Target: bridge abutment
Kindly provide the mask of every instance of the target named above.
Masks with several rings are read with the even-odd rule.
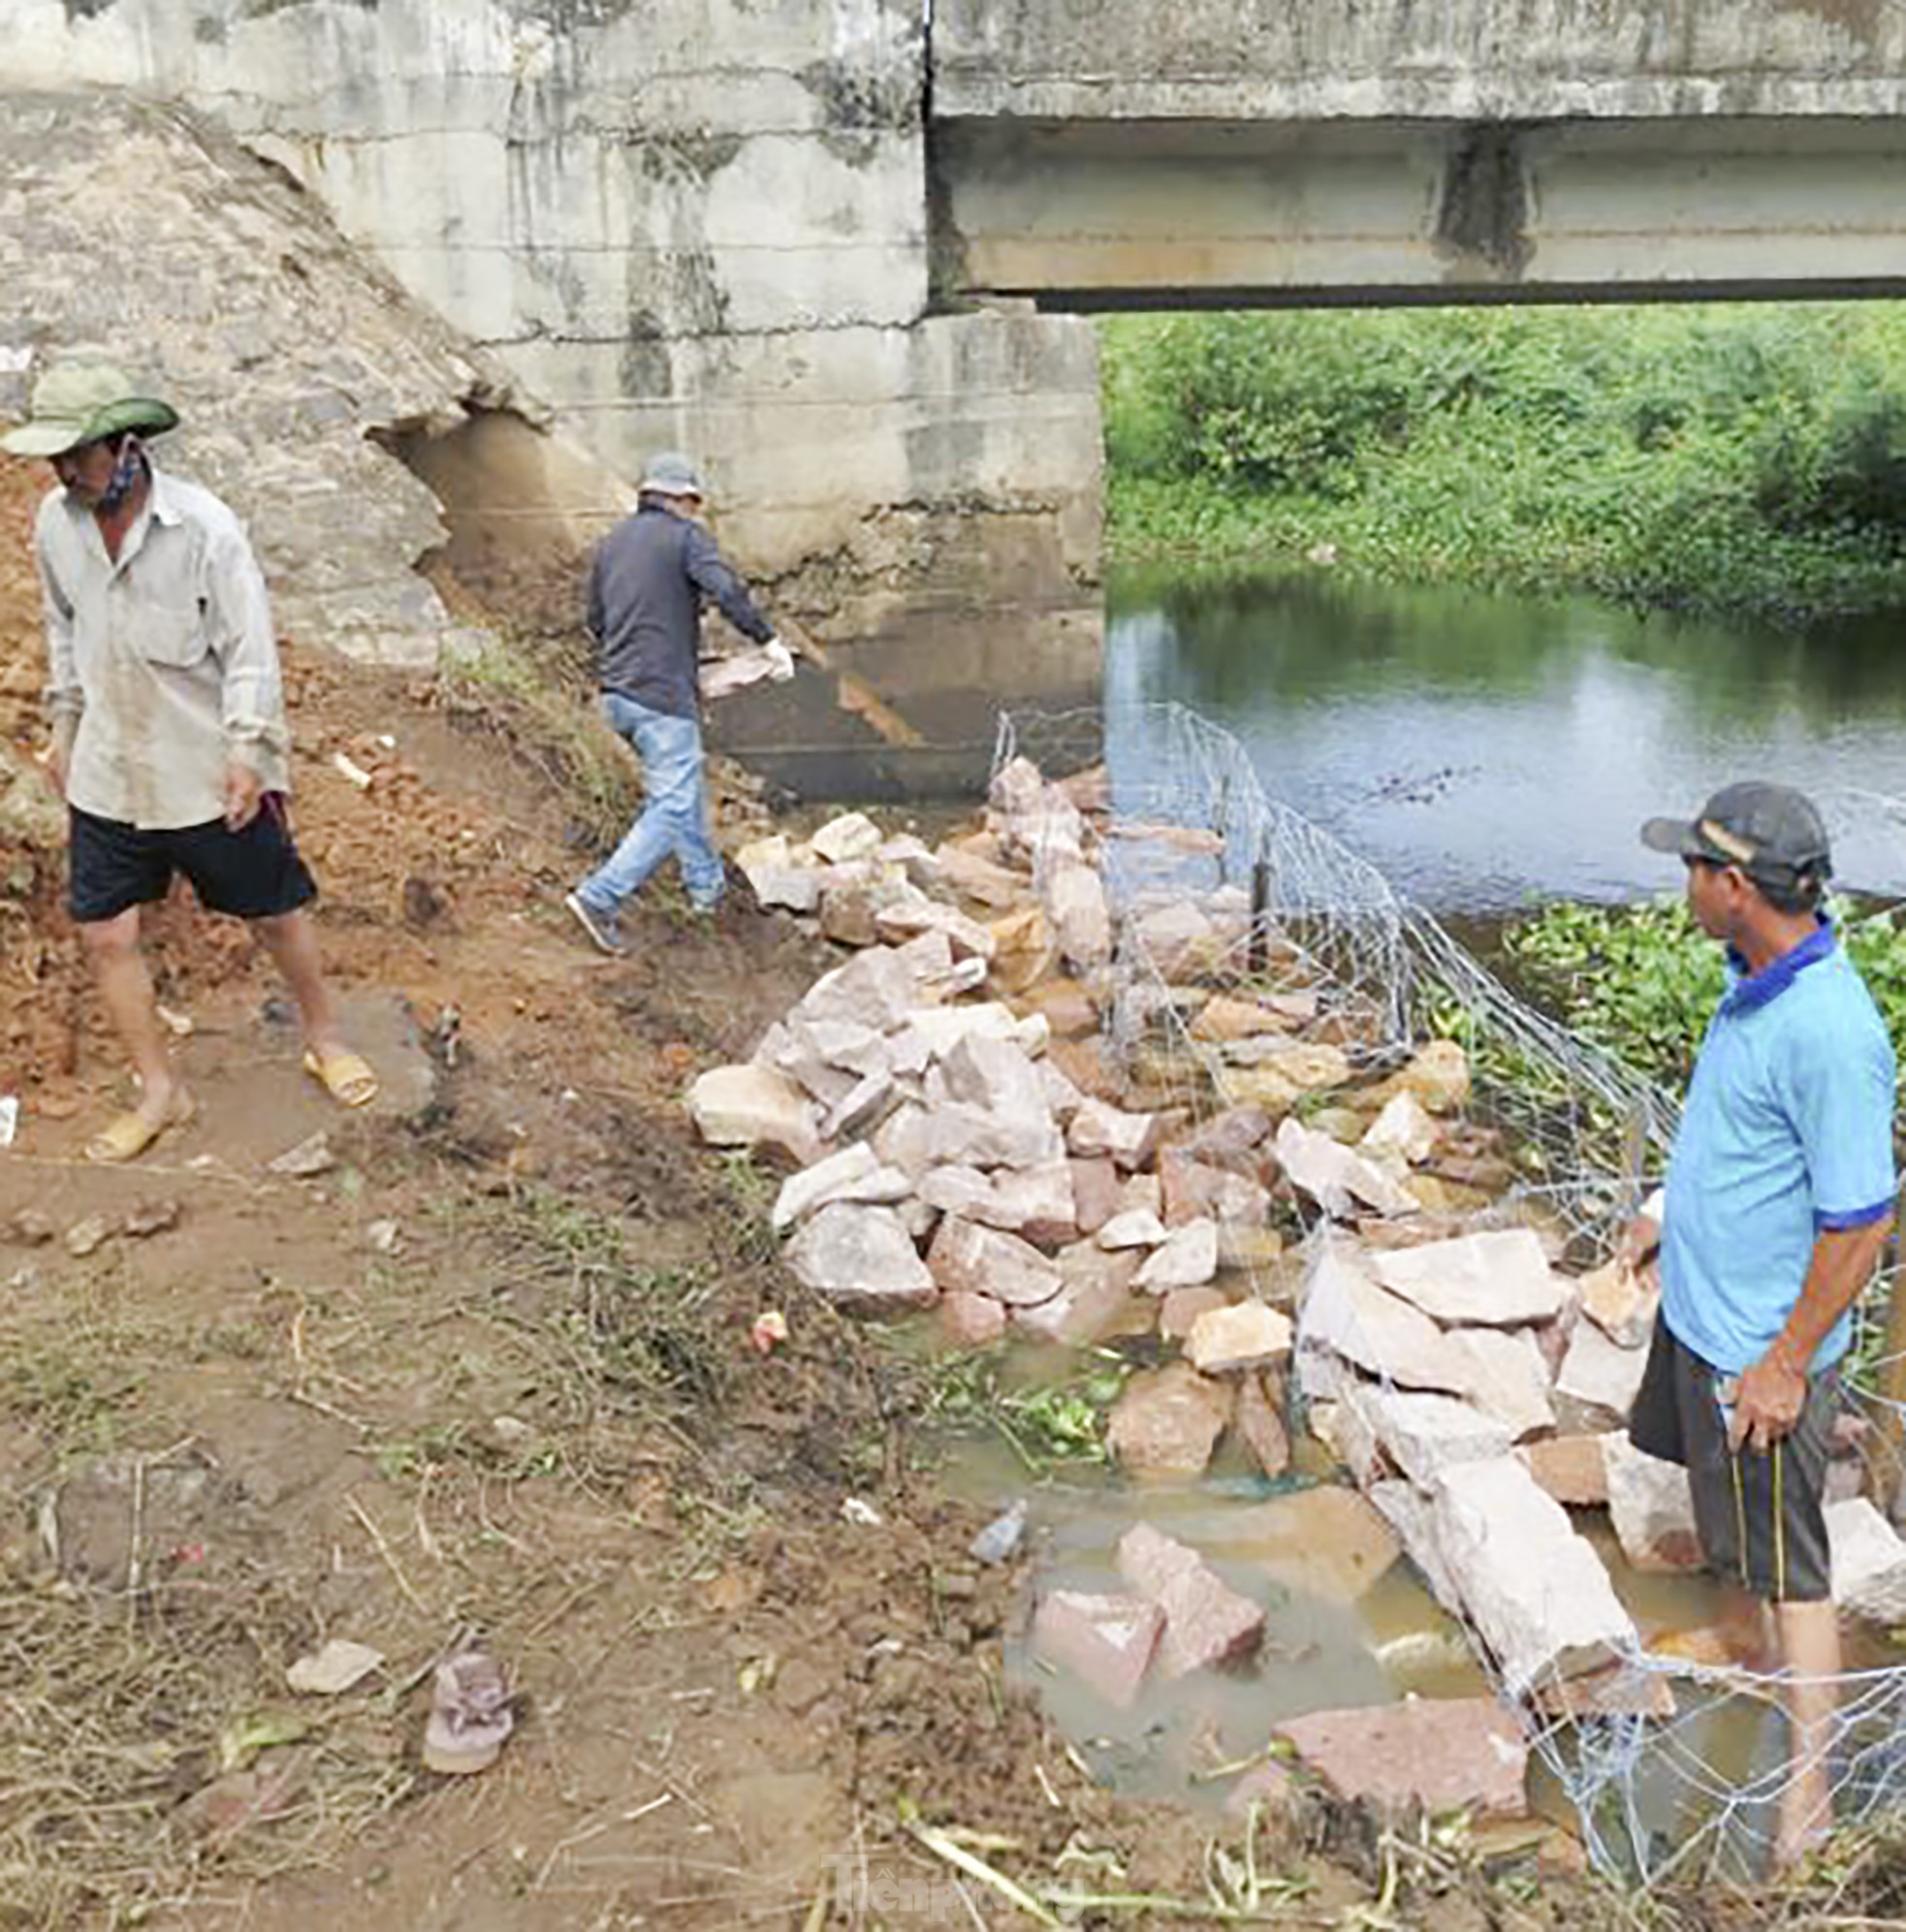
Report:
[[[111,86],[189,104],[289,171],[408,290],[503,361],[567,430],[628,481],[656,447],[687,447],[706,465],[723,543],[822,642],[903,663],[909,638],[982,671],[1013,669],[1022,692],[1042,659],[1096,651],[1100,454],[1096,351],[1088,326],[1016,305],[936,315],[929,301],[924,16],[913,0],[717,0],[694,9],[647,0],[319,0],[263,9],[247,0],[200,0],[188,23],[167,0],[4,0],[15,86]],[[164,375],[163,317],[143,332]],[[627,506],[620,496],[596,507],[603,526]]]

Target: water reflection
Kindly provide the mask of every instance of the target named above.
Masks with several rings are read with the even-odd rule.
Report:
[[[1864,890],[1898,890],[1906,880],[1906,826],[1851,795],[1858,790],[1906,798],[1906,678],[1898,671],[1891,619],[1825,626],[1805,636],[1624,613],[1583,600],[1536,601],[1444,589],[1369,587],[1321,575],[1277,582],[1131,575],[1113,584],[1104,689],[1108,746],[1122,782],[1141,784],[1151,752],[1142,705],[1170,698],[1198,709],[1243,740],[1268,789],[1325,826],[1413,896],[1438,909],[1505,910],[1539,895],[1612,900],[1677,888],[1678,879],[1634,839],[1639,820],[1657,810],[1688,808],[1733,776],[1776,776],[1814,791],[1830,816],[1842,879]]]

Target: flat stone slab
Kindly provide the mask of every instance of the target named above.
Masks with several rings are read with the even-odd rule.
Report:
[[[1114,1214],[1099,1226],[1096,1236],[1098,1246],[1108,1251],[1132,1249],[1149,1250],[1162,1246],[1169,1237],[1169,1232],[1158,1216],[1149,1209],[1137,1208]]]
[[[1163,1244],[1155,1249],[1139,1269],[1137,1286],[1147,1292],[1162,1295],[1175,1289],[1199,1286],[1211,1282],[1218,1268],[1218,1232],[1216,1222],[1206,1219],[1191,1222],[1173,1231]]]
[[[1275,1479],[1285,1474],[1290,1463],[1290,1446],[1287,1431],[1261,1375],[1246,1375],[1240,1384],[1231,1427],[1236,1437],[1241,1440],[1267,1477]]]
[[[1409,1217],[1420,1212],[1418,1202],[1377,1162],[1288,1116],[1280,1124],[1275,1144],[1277,1155],[1290,1180],[1313,1197],[1327,1216],[1345,1219],[1354,1213],[1358,1202],[1384,1216]]]
[[[814,1159],[820,1150],[816,1113],[802,1090],[776,1069],[749,1063],[714,1068],[699,1076],[689,1090],[687,1104],[698,1130],[706,1141],[715,1146],[753,1146],[764,1142],[779,1146],[804,1162]]]
[[[1413,1248],[1373,1252],[1368,1265],[1380,1283],[1444,1324],[1512,1326],[1550,1319],[1560,1314],[1568,1299],[1567,1284],[1551,1271],[1538,1235],[1529,1228],[1484,1231]]]
[[[1602,1438],[1610,1521],[1630,1565],[1640,1570],[1681,1570],[1700,1568],[1702,1554],[1695,1520],[1689,1477],[1684,1467],[1653,1457],[1635,1447],[1623,1433],[1615,1432]]]
[[[926,1266],[942,1290],[988,1296],[1009,1307],[1032,1306],[1051,1300],[1060,1291],[1063,1277],[1057,1263],[1018,1236],[949,1214],[943,1219],[929,1250]]]
[[[1425,1488],[1439,1472],[1454,1463],[1486,1460],[1506,1455],[1512,1444],[1509,1431],[1472,1404],[1445,1394],[1370,1386],[1352,1391],[1345,1399],[1346,1409],[1367,1429],[1397,1470]]]
[[[965,1347],[983,1347],[1000,1339],[1007,1326],[1007,1312],[1004,1304],[986,1294],[958,1291],[943,1295],[939,1305],[939,1317],[943,1333],[950,1342]]]
[[[1433,1814],[1461,1809],[1487,1818],[1520,1817],[1526,1813],[1527,1745],[1518,1719],[1492,1699],[1431,1699],[1409,1697],[1395,1704],[1314,1713],[1279,1724],[1276,1733],[1291,1741],[1303,1760],[1345,1801],[1366,1800],[1387,1813],[1416,1807]]]
[[[1465,1613],[1459,1583],[1443,1557],[1433,1518],[1430,1499],[1411,1481],[1399,1478],[1371,1483],[1366,1492],[1370,1504],[1392,1532],[1436,1601],[1460,1621]]]
[[[1636,1632],[1593,1547],[1574,1532],[1564,1509],[1539,1487],[1527,1469],[1511,1456],[1455,1464],[1442,1470],[1430,1487],[1431,1522],[1443,1566],[1458,1589],[1468,1621],[1478,1631],[1510,1695],[1518,1698],[1548,1678],[1573,1676],[1610,1663],[1638,1647]]]
[[[1298,1330],[1307,1349],[1328,1350],[1376,1377],[1408,1386],[1466,1395],[1477,1378],[1474,1359],[1420,1310],[1381,1286],[1363,1265],[1361,1254],[1345,1240],[1329,1239],[1323,1243],[1306,1280]]]
[[[900,1215],[893,1208],[834,1203],[820,1209],[786,1246],[783,1258],[801,1281],[850,1312],[883,1314],[933,1306],[940,1293],[934,1277],[915,1250],[914,1242]]]
[[[1208,1285],[1170,1291],[1158,1305],[1157,1322],[1159,1334],[1165,1340],[1183,1342],[1188,1338],[1199,1318],[1212,1311],[1229,1306],[1227,1296],[1218,1287]]]
[[[1608,1439],[1601,1434],[1560,1436],[1526,1443],[1515,1451],[1543,1491],[1565,1505],[1583,1506],[1605,1505],[1610,1498],[1604,1444]]]
[[[1108,1156],[1121,1168],[1129,1171],[1144,1165],[1156,1149],[1161,1129],[1158,1115],[1133,1113],[1089,1096],[1074,1113],[1067,1128],[1067,1143],[1071,1154],[1084,1157]]]
[[[1628,1348],[1617,1345],[1592,1320],[1578,1320],[1554,1386],[1557,1393],[1626,1420],[1638,1391],[1648,1356],[1648,1343]]]
[[[1236,1659],[1256,1646],[1266,1618],[1262,1607],[1228,1587],[1195,1551],[1141,1522],[1128,1530],[1117,1546],[1116,1561],[1121,1575],[1138,1594],[1159,1604],[1166,1624],[1158,1654],[1161,1674],[1169,1680]]]
[[[1393,1095],[1382,1108],[1358,1143],[1361,1149],[1373,1156],[1393,1155],[1414,1165],[1423,1161],[1434,1152],[1443,1130],[1413,1093],[1404,1092]]]
[[[1827,1504],[1825,1513],[1829,1544],[1831,1570],[1831,1593],[1834,1602],[1850,1614],[1890,1627],[1906,1622],[1906,1544],[1870,1500],[1856,1498]]]
[[[1186,1352],[1194,1367],[1202,1374],[1221,1374],[1260,1369],[1283,1361],[1290,1352],[1293,1331],[1288,1316],[1257,1301],[1248,1301],[1208,1311],[1197,1317],[1189,1334]]]
[[[1041,1600],[1034,1617],[1032,1641],[1035,1654],[1048,1663],[1071,1671],[1107,1702],[1124,1710],[1135,1700],[1165,1626],[1165,1613],[1159,1603],[1144,1598],[1056,1590]]]
[[[778,1193],[771,1219],[776,1231],[782,1232],[824,1205],[837,1201],[893,1205],[913,1191],[909,1178],[898,1168],[882,1166],[869,1143],[859,1141],[787,1178]]]
[[[1554,1427],[1556,1419],[1551,1402],[1548,1366],[1531,1329],[1506,1331],[1482,1328],[1446,1330],[1446,1340],[1465,1364],[1465,1379],[1459,1392],[1507,1428],[1515,1441]]]
[[[1660,1293],[1650,1288],[1633,1270],[1614,1261],[1581,1278],[1576,1284],[1582,1310],[1617,1346],[1633,1348],[1646,1342]]]

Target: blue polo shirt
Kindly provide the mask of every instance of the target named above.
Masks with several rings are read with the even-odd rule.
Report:
[[[1824,918],[1815,934],[1755,975],[1731,957],[1730,981],[1701,1046],[1669,1166],[1662,1245],[1663,1314],[1672,1335],[1715,1369],[1737,1374],[1759,1361],[1782,1330],[1803,1285],[1818,1232],[1869,1224],[1891,1213],[1895,1190],[1891,1131],[1896,1065],[1888,1033],[1862,981]],[[1825,1338],[1814,1360],[1816,1370],[1837,1361],[1851,1342],[1851,1311]]]

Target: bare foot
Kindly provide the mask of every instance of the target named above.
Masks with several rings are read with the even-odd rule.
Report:
[[[1819,1770],[1792,1778],[1781,1793],[1772,1854],[1772,1871],[1776,1874],[1791,1873],[1827,1843],[1831,1834],[1831,1795],[1826,1777]]]

